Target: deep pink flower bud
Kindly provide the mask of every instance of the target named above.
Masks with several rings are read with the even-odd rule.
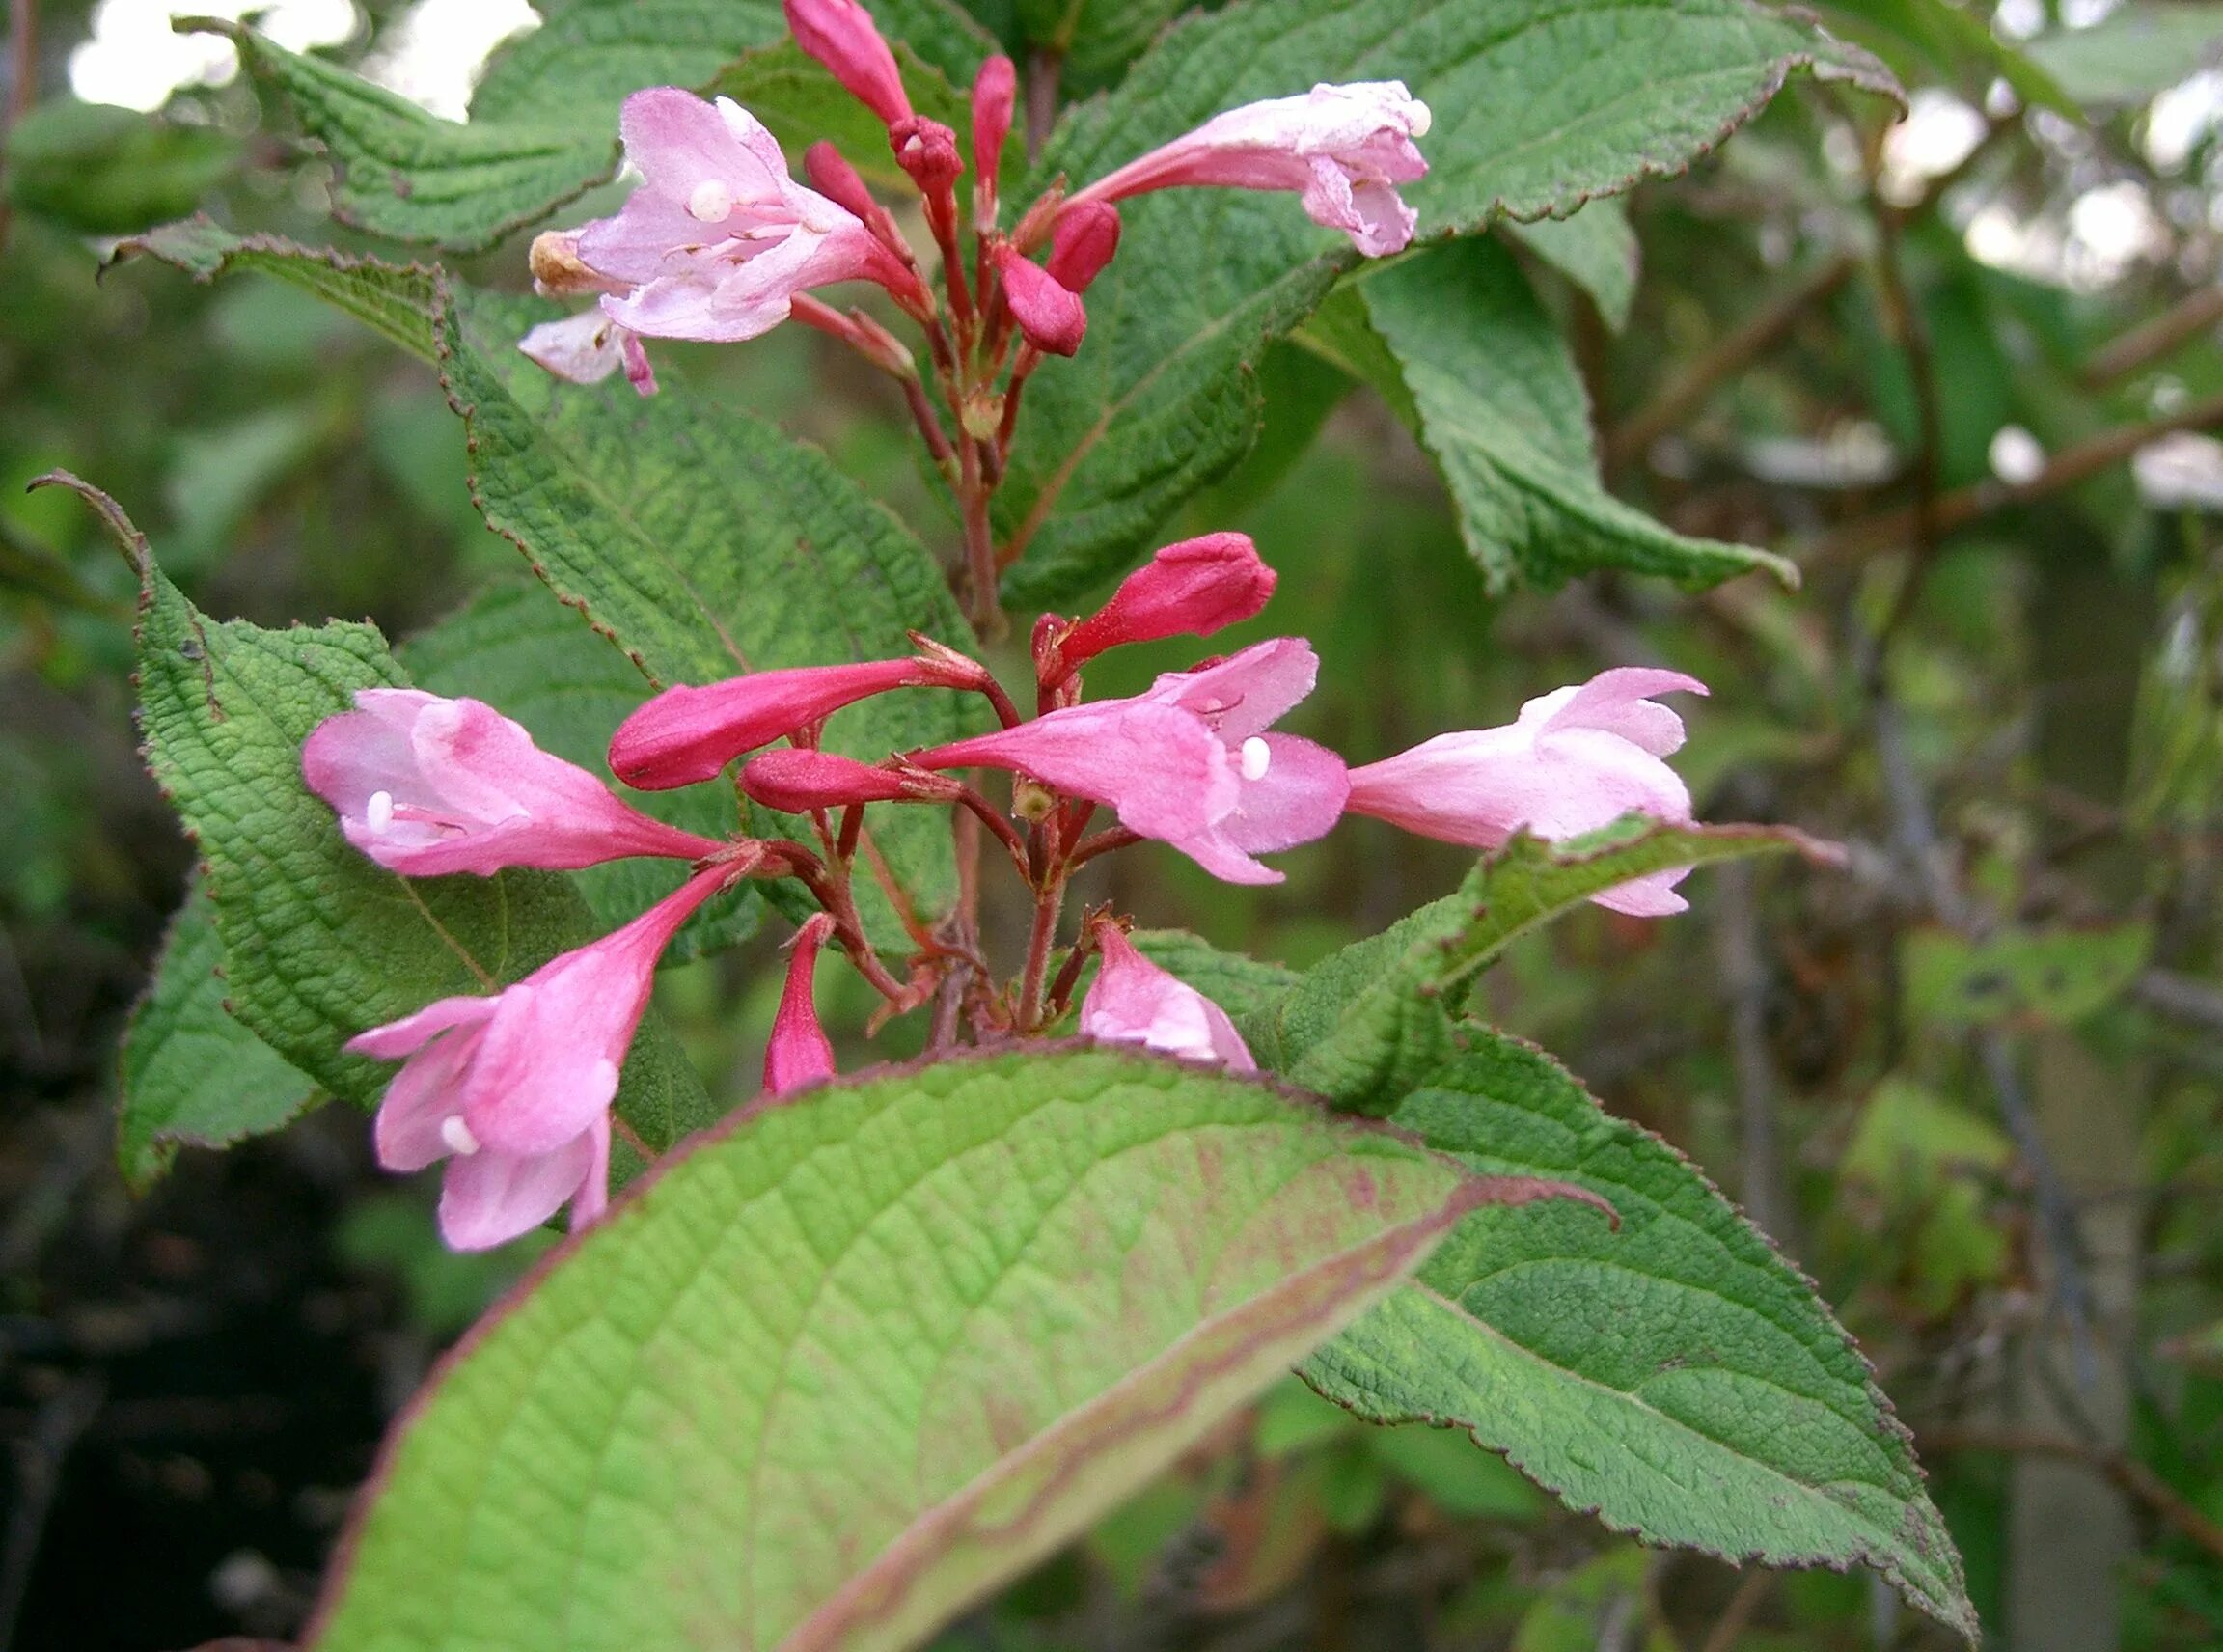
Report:
[[[764,1068],[764,1088],[774,1096],[782,1096],[836,1076],[835,1052],[815,1013],[813,990],[814,971],[821,947],[835,927],[832,917],[819,912],[803,923],[792,943],[788,971],[767,1048]]]
[[[773,810],[792,813],[881,801],[907,800],[951,800],[958,794],[958,785],[928,773],[877,766],[833,753],[794,748],[776,748],[753,757],[741,769],[740,785],[748,796]]]
[[[804,153],[805,175],[811,187],[861,219],[869,222],[878,206],[862,177],[833,143],[822,140],[810,146]]]
[[[1087,1036],[1105,1041],[1139,1044],[1154,1051],[1185,1059],[1217,1062],[1236,1072],[1255,1072],[1256,1063],[1227,1014],[1203,994],[1144,957],[1114,925],[1106,923],[1096,930],[1102,967],[1080,1007],[1080,1031]]]
[[[1026,341],[1046,353],[1069,357],[1078,351],[1086,328],[1086,314],[1081,298],[1058,284],[1045,269],[1017,252],[1008,242],[998,241],[991,258],[1003,285],[1004,296]]]
[[[1688,790],[1663,758],[1680,747],[1686,734],[1680,717],[1649,697],[1668,691],[1708,692],[1700,681],[1677,672],[1622,667],[1525,702],[1515,725],[1441,735],[1397,756],[1352,771],[1349,808],[1427,837],[1481,848],[1496,847],[1521,829],[1553,841],[1580,836],[1635,812],[1679,824],[1692,819]],[[1685,910],[1688,903],[1672,891],[1687,867],[1637,878],[1593,897],[1601,905],[1633,915],[1658,916]]]
[[[1129,575],[1102,610],[1074,623],[1055,641],[1056,656],[1045,672],[1061,675],[1112,647],[1185,634],[1203,636],[1257,616],[1273,594],[1278,576],[1259,559],[1250,537],[1239,532],[1221,532],[1165,546],[1146,564]]]
[[[634,922],[586,948],[565,953],[494,996],[447,998],[349,1040],[347,1050],[381,1060],[407,1058],[387,1089],[373,1129],[377,1157],[391,1170],[413,1170],[448,1158],[439,1213],[443,1235],[453,1249],[470,1251],[500,1244],[535,1227],[569,1199],[574,1228],[590,1223],[607,1204],[610,1113],[623,1060],[649,996],[657,957],[685,920],[735,874],[731,864],[707,868]]]
[[[1417,217],[1394,187],[1424,176],[1428,166],[1412,140],[1429,131],[1430,111],[1398,81],[1317,85],[1306,95],[1252,103],[1220,114],[1193,132],[1126,165],[1076,194],[1063,209],[1069,213],[1085,202],[1112,202],[1165,187],[1204,185],[1300,192],[1304,208],[1316,224],[1345,232],[1360,252],[1374,257],[1401,251],[1412,239]]]
[[[1051,255],[1046,264],[1049,272],[1063,288],[1077,294],[1083,293],[1115,256],[1121,234],[1121,218],[1116,208],[1104,200],[1076,203],[1060,212],[1053,228]]]
[[[784,11],[790,29],[802,49],[829,69],[841,85],[890,126],[911,115],[912,109],[893,56],[865,8],[855,0],[785,0]]]
[[[992,204],[1002,149],[1013,121],[1016,97],[1016,73],[1012,60],[1000,54],[987,58],[976,75],[971,98],[974,171],[978,186]],[[993,220],[993,208],[982,219]]]
[[[891,125],[891,147],[899,165],[929,200],[942,198],[964,169],[953,129],[924,117],[910,116]]]
[[[677,686],[662,692],[624,720],[614,734],[609,754],[612,769],[626,785],[647,790],[666,789],[708,780],[738,756],[803,730],[850,703],[899,687],[970,687],[953,679],[962,674],[937,660],[907,658],[845,665],[775,669],[699,687]]]
[[[651,855],[692,860],[719,852],[723,845],[648,818],[623,804],[593,774],[538,749],[522,727],[474,699],[447,700],[415,689],[358,690],[355,710],[325,719],[304,743],[302,762],[306,785],[334,808],[347,840],[381,865],[407,875],[490,874],[512,866],[571,870],[629,856]]]

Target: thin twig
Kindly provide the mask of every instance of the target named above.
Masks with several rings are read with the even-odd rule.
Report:
[[[1772,1574],[1764,1568],[1755,1567],[1746,1571],[1718,1619],[1703,1643],[1700,1652],[1729,1652],[1743,1634],[1772,1580]]]
[[[9,42],[11,76],[4,110],[0,110],[0,140],[34,107],[38,92],[38,20],[36,0],[10,0],[10,30]],[[5,245],[12,219],[12,208],[5,196],[0,196],[0,247]]]
[[[2207,285],[2184,297],[2168,310],[2125,332],[2093,353],[2079,375],[2086,388],[2098,390],[2160,360],[2223,318],[2223,285]]]
[[[1042,146],[1056,123],[1059,97],[1059,82],[1064,53],[1052,47],[1039,47],[1029,56],[1025,89],[1026,108],[1026,144],[1029,163],[1037,158]]]
[[[2212,1556],[2223,1559],[2223,1528],[2143,1463],[2122,1451],[2034,1429],[1952,1427],[1925,1432],[1920,1443],[1925,1452],[1964,1450],[2051,1457],[2082,1463],[2099,1473]]]
[[[2223,1032],[2223,992],[2212,984],[2169,971],[2156,968],[2144,971],[2132,983],[2131,995],[2152,1008],[2171,1018],[2214,1032]]]

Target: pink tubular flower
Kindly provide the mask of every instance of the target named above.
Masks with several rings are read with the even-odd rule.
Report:
[[[1006,242],[996,243],[991,260],[1002,283],[1005,299],[1027,342],[1045,353],[1068,357],[1077,353],[1086,330],[1086,313],[1080,297],[1060,285],[1046,269],[1030,261]]]
[[[1222,531],[1168,545],[1156,552],[1150,563],[1131,573],[1098,613],[1076,621],[1056,638],[1057,660],[1050,668],[1058,677],[1112,647],[1187,634],[1205,636],[1256,616],[1272,596],[1278,576],[1259,559],[1249,536]]]
[[[764,1088],[773,1095],[783,1096],[837,1075],[833,1048],[815,1013],[813,994],[814,968],[823,943],[834,929],[834,920],[823,912],[806,921],[793,940],[787,976],[768,1044],[764,1066]]]
[[[1185,1059],[1213,1061],[1238,1072],[1255,1072],[1256,1063],[1227,1014],[1204,995],[1144,957],[1114,925],[1105,923],[1096,930],[1102,968],[1081,1005],[1080,1028],[1084,1034],[1103,1041],[1139,1044],[1154,1051]]]
[[[1046,265],[1049,274],[1064,288],[1076,294],[1083,294],[1116,254],[1122,227],[1118,210],[1104,200],[1070,204],[1057,217],[1053,228],[1052,251]]]
[[[842,86],[891,127],[913,113],[896,63],[865,8],[855,0],[784,0],[784,12],[792,34],[803,50],[830,69]]]
[[[441,1230],[453,1249],[471,1251],[495,1246],[536,1226],[569,1199],[574,1229],[591,1222],[606,1206],[611,1127],[608,1111],[625,1055],[647,1002],[657,957],[687,917],[728,880],[734,868],[724,865],[700,872],[647,913],[590,946],[567,952],[492,997],[452,997],[349,1040],[348,1051],[383,1060],[406,1058],[380,1105],[374,1130],[377,1157],[388,1170],[412,1171],[448,1157],[440,1208]]]
[[[767,670],[702,687],[676,686],[657,695],[625,719],[616,730],[608,754],[613,771],[627,785],[645,790],[667,789],[709,780],[736,757],[807,729],[844,706],[877,694],[903,687],[966,687],[957,668],[921,657],[841,665]]]
[[[976,75],[971,97],[974,172],[983,210],[975,214],[982,225],[992,225],[995,217],[996,185],[1003,146],[1013,121],[1016,96],[1016,71],[1010,58],[999,54],[986,58]]]
[[[1263,731],[1312,689],[1318,662],[1304,641],[1284,638],[1262,643],[1200,671],[1165,675],[1142,696],[1056,709],[1029,723],[913,756],[919,767],[946,769],[980,764],[1029,774],[1057,789],[1111,806],[1128,830],[1173,844],[1225,882],[1272,883],[1282,877],[1251,857],[1311,840],[1329,831],[1341,812],[1349,783],[1341,759],[1311,741]]]
[[[876,281],[914,308],[924,300],[917,280],[847,207],[791,180],[780,146],[758,122],[727,98],[713,105],[677,88],[638,91],[626,99],[620,122],[627,155],[645,179],[617,215],[587,224],[577,234],[577,259],[594,275],[627,289],[601,298],[603,313],[628,329],[648,336],[728,342],[756,337],[787,318],[796,292],[853,278]]]
[[[349,841],[384,867],[415,877],[468,872],[487,875],[512,866],[572,870],[633,855],[695,860],[720,851],[721,844],[650,819],[623,804],[591,773],[537,748],[524,728],[474,699],[450,700],[409,689],[367,689],[355,694],[356,710],[325,719],[304,743],[302,763],[308,787],[332,806]]]
[[[1195,130],[1089,184],[1066,203],[1066,213],[1087,202],[1114,202],[1165,187],[1200,185],[1299,191],[1307,216],[1322,226],[1346,232],[1362,254],[1381,256],[1400,251],[1411,241],[1417,219],[1394,186],[1424,177],[1428,166],[1412,140],[1428,132],[1431,117],[1426,104],[1413,97],[1401,80],[1316,86],[1308,94],[1252,103],[1218,115]]]
[[[1669,691],[1708,692],[1700,681],[1677,672],[1622,667],[1525,702],[1515,725],[1440,735],[1395,757],[1351,771],[1349,808],[1424,836],[1481,848],[1496,847],[1521,828],[1553,841],[1580,836],[1634,812],[1681,825],[1692,819],[1689,792],[1663,758],[1681,746],[1686,735],[1681,718],[1649,698]],[[1659,916],[1685,910],[1688,903],[1672,891],[1687,867],[1637,878],[1593,897],[1601,905],[1633,915]]]

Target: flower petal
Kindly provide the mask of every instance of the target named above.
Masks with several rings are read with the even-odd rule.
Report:
[[[597,1160],[596,1144],[591,1132],[585,1131],[546,1152],[517,1155],[483,1147],[473,1155],[452,1158],[445,1174],[438,1218],[445,1242],[457,1251],[482,1251],[508,1241],[542,1224],[584,1187]]]

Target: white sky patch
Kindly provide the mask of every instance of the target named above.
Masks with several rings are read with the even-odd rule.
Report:
[[[1979,110],[1948,92],[1926,87],[1913,93],[1907,116],[1885,134],[1881,184],[1885,197],[1896,205],[1908,206],[1919,200],[1929,179],[1950,173],[1973,151],[1989,130],[1986,119]]]
[[[1995,201],[1980,209],[1967,224],[1963,236],[1970,255],[1989,265],[2080,292],[2097,292],[2118,282],[2139,263],[2167,259],[2174,245],[2170,231],[2142,187],[2126,179],[2087,190],[2071,204],[2063,221],[2048,215],[2025,221]]]
[[[420,0],[390,31],[362,67],[365,76],[396,92],[437,116],[463,121],[472,91],[490,54],[506,40],[538,26],[541,19],[527,0]]]
[[[259,10],[257,26],[280,45],[298,51],[340,43],[354,34],[360,21],[353,0],[101,0],[93,14],[91,37],[72,50],[69,71],[72,92],[82,100],[146,110],[157,109],[179,88],[192,85],[222,85],[236,75],[237,64],[234,46],[217,35],[178,35],[170,25],[176,15],[205,15],[235,20]]]

